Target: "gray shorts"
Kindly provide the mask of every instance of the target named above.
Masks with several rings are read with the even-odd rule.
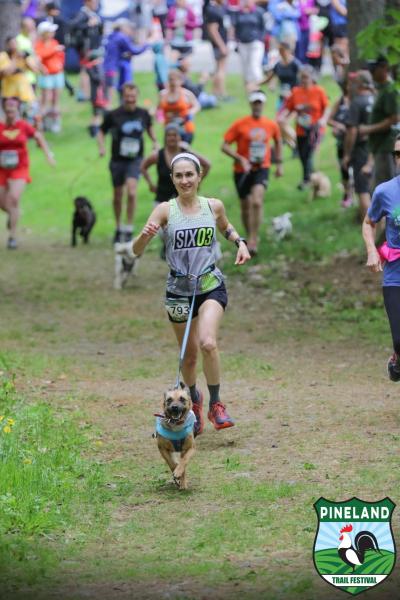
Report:
[[[141,156],[131,160],[111,161],[109,165],[112,181],[113,187],[119,187],[123,186],[128,178],[133,178],[138,180],[140,175],[140,169],[142,160]]]

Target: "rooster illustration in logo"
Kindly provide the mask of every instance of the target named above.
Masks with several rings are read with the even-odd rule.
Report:
[[[366,550],[371,550],[381,554],[375,535],[373,533],[366,531],[360,531],[355,537],[353,546],[349,533],[353,530],[353,526],[350,524],[342,528],[340,532],[338,551],[339,557],[347,564],[353,568],[353,573],[356,567],[363,564]]]

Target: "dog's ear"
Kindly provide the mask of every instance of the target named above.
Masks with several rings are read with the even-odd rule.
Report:
[[[181,389],[185,389],[186,387],[185,383],[181,381],[180,380],[180,384],[179,384],[181,388]]]

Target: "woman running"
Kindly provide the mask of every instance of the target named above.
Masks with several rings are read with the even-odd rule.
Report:
[[[373,195],[371,205],[364,220],[362,231],[368,255],[366,266],[373,272],[383,272],[383,296],[392,336],[394,353],[388,360],[387,368],[390,381],[400,382],[400,134],[396,139],[393,153],[396,165],[397,176],[377,186]],[[376,224],[384,218],[385,219],[386,241],[378,250],[375,245],[375,238]]]
[[[324,89],[314,83],[314,70],[308,65],[302,67],[299,73],[300,85],[293,88],[291,93],[285,102],[285,107],[279,116],[279,121],[283,121],[288,119],[291,113],[295,113],[297,122],[296,124],[297,146],[299,155],[303,170],[303,179],[296,188],[303,190],[309,185],[311,175],[313,171],[313,156],[320,140],[321,131],[326,127],[329,112],[328,99]]]
[[[55,166],[54,157],[42,135],[31,125],[26,121],[20,118],[19,109],[20,101],[15,98],[5,98],[2,103],[6,121],[0,123],[0,208],[8,214],[7,226],[9,233],[7,244],[8,249],[17,249],[16,230],[19,217],[19,211],[20,199],[27,183],[31,181],[29,171],[29,159],[27,147],[27,143],[30,138],[34,138],[45,154],[50,165]]]
[[[182,86],[183,80],[183,75],[178,71],[174,70],[169,72],[167,87],[160,92],[159,103],[158,108],[161,112],[164,118],[166,124],[173,122],[177,123],[180,127],[182,139],[189,144],[193,141],[195,127],[193,119],[196,113],[200,111],[201,107],[197,99],[193,93]]]
[[[177,197],[160,204],[154,209],[141,233],[133,243],[133,252],[140,256],[151,239],[163,228],[166,234],[166,257],[170,270],[167,286],[165,306],[179,344],[182,344],[186,324],[193,295],[195,300],[192,324],[182,368],[183,378],[190,391],[194,411],[196,415],[195,435],[199,435],[203,430],[204,425],[202,408],[203,394],[196,387],[196,365],[199,348],[203,357],[203,368],[210,396],[208,417],[217,430],[233,426],[234,422],[228,414],[220,399],[220,363],[217,342],[218,329],[228,300],[222,272],[215,266],[216,228],[238,247],[235,264],[242,265],[250,259],[246,243],[228,221],[223,203],[219,200],[197,196],[202,174],[200,161],[191,153],[181,153],[174,157],[171,164],[171,176],[178,193]]]

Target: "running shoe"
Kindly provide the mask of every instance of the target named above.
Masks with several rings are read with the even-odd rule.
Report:
[[[196,421],[194,425],[194,437],[196,437],[202,433],[204,428],[203,405],[203,393],[199,390],[197,390],[198,394],[198,400],[193,403],[193,411],[196,417]]]
[[[297,185],[297,190],[302,191],[306,190],[309,186],[310,185],[310,181],[306,180],[304,180]]]
[[[122,240],[123,235],[121,230],[118,228],[117,228],[114,233],[113,239],[112,240],[112,244],[120,243],[124,240]]]
[[[389,377],[390,380],[394,382],[399,382],[400,380],[400,357],[395,354],[397,353],[395,353],[388,359],[387,369]]]
[[[208,418],[214,426],[215,429],[218,430],[234,426],[234,422],[228,414],[224,405],[220,402],[216,402],[211,405],[208,414]]]
[[[344,197],[341,202],[341,207],[346,209],[347,208],[351,207],[353,203],[352,197],[351,196],[349,197]]]
[[[16,239],[12,237],[9,237],[7,243],[7,249],[12,250],[14,250],[18,248],[18,245]]]

